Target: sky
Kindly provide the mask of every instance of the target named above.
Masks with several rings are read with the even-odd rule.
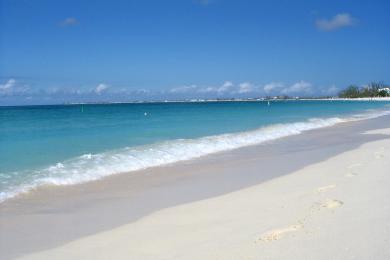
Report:
[[[117,0],[106,1],[68,0],[0,0],[0,105],[49,104],[76,102],[96,102],[198,98],[258,97],[279,95],[300,96],[331,96],[352,83],[362,87],[372,81],[390,82],[390,1],[368,0],[327,0],[297,1],[277,0],[270,1],[228,0],[133,1]]]

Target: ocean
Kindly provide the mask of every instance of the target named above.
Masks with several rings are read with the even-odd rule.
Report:
[[[305,131],[334,125],[343,122],[372,118],[390,114],[390,102],[346,101],[297,101],[214,102],[177,102],[155,103],[100,104],[0,107],[0,202],[43,185],[70,185],[100,179],[109,175],[121,173],[131,174],[137,170],[196,158],[214,153],[262,143],[291,135],[299,134]]]

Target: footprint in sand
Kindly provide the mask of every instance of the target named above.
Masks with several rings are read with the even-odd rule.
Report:
[[[327,200],[313,204],[310,210],[309,216],[311,216],[317,213],[323,209],[334,209],[339,207],[343,205],[344,204],[343,202],[339,200],[327,199]]]
[[[339,207],[343,205],[344,203],[342,201],[338,200],[329,199],[327,200],[320,205],[322,207],[320,208],[334,209]]]
[[[264,233],[258,240],[258,241],[263,242],[269,242],[278,240],[282,238],[288,234],[288,233],[295,232],[303,228],[303,225],[301,224],[296,224],[285,228],[271,230]]]
[[[331,185],[330,185],[318,188],[317,191],[317,192],[322,193],[335,188],[337,186],[333,184]]]
[[[348,173],[344,176],[349,177],[353,177],[358,175],[356,171],[356,169],[362,166],[360,163],[357,163],[355,164],[350,165],[346,168],[348,169]]]
[[[384,154],[381,152],[375,152],[374,154],[376,159],[380,159],[384,158]]]
[[[292,233],[304,228],[304,224],[303,223],[314,213],[313,211],[314,207],[316,210],[314,211],[319,211],[324,208],[332,210],[342,206],[344,204],[342,201],[333,199],[328,199],[321,203],[317,203],[317,204],[313,206],[312,211],[309,215],[297,222],[300,223],[283,228],[270,230],[264,233],[255,241],[258,242],[270,242],[278,240],[284,237],[290,233]],[[326,190],[331,189],[336,187],[336,185],[330,185],[318,189],[320,190],[320,189],[325,191]]]
[[[359,163],[354,163],[356,164],[352,164],[347,167],[349,169],[353,169],[361,166],[363,164]]]
[[[385,157],[385,152],[386,148],[384,147],[382,147],[378,150],[380,151],[374,152],[374,155],[376,159],[381,159]]]
[[[345,175],[347,177],[353,177],[357,176],[357,173],[352,172]]]

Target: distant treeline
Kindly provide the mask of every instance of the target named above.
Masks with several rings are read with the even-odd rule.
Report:
[[[340,98],[351,98],[372,97],[389,97],[390,95],[389,90],[390,86],[386,86],[384,83],[380,82],[373,82],[364,87],[359,87],[355,85],[351,85],[345,89],[340,92],[339,95]]]

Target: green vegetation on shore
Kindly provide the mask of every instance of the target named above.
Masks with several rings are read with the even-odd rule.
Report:
[[[355,85],[351,85],[346,88],[339,93],[339,97],[342,98],[353,98],[374,97],[389,97],[390,95],[390,91],[389,89],[390,87],[381,82],[371,82],[371,83],[364,87],[359,87]]]

